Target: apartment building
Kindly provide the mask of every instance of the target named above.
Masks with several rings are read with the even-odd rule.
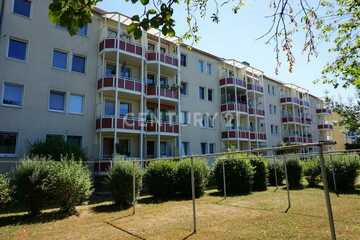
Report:
[[[71,36],[60,26],[52,24],[48,19],[48,7],[45,1],[3,0],[0,47],[0,160],[15,160],[24,156],[32,142],[53,137],[61,137],[84,148],[90,160],[109,160],[119,157],[144,159],[148,158],[218,152],[230,149],[247,149],[284,144],[307,143],[327,139],[333,126],[324,119],[328,111],[321,99],[311,95],[307,90],[272,79],[248,63],[235,60],[227,60],[196,48],[190,49],[175,38],[164,37],[156,30],[144,31],[141,39],[136,40],[127,34],[126,27],[131,20],[124,15],[96,10],[91,23],[79,30],[77,35]]]

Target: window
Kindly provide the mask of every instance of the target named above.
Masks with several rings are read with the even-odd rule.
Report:
[[[213,91],[212,89],[208,89],[208,101],[212,101],[213,99],[213,93],[212,95]]]
[[[180,91],[182,95],[187,95],[187,83],[185,82],[181,82]]]
[[[203,142],[201,144],[201,154],[206,154],[207,152],[207,143]]]
[[[12,58],[25,61],[26,60],[27,48],[27,42],[23,40],[18,40],[10,38],[9,40],[8,55],[9,58]]]
[[[210,76],[212,73],[212,67],[211,63],[207,63],[207,72]]]
[[[215,152],[215,143],[210,143],[209,146],[209,153],[211,154]]]
[[[276,87],[272,86],[272,95],[275,96],[275,88]]]
[[[202,127],[204,127],[204,129],[207,125],[207,116],[208,115],[204,114],[202,116]]]
[[[148,50],[151,51],[155,51],[155,45],[150,43],[148,43]]]
[[[214,116],[210,115],[208,119],[208,124],[209,128],[214,128],[215,123],[214,118]]]
[[[116,30],[108,29],[108,35],[107,33],[108,37],[109,38],[116,38],[117,36],[117,31]]]
[[[121,68],[121,77],[128,79],[132,79],[131,78],[132,73],[131,75],[131,69],[129,67],[123,66]],[[116,75],[116,72],[115,73]]]
[[[203,87],[199,87],[199,95],[200,99],[204,100],[205,98],[205,88]]]
[[[80,114],[83,113],[84,97],[84,96],[79,95],[75,95],[71,94],[70,96],[69,103],[69,112],[72,113],[76,113]]]
[[[15,155],[16,151],[17,133],[13,132],[0,132],[0,156],[3,155]]]
[[[168,156],[167,151],[167,142],[160,142],[160,152],[161,156]]]
[[[155,85],[155,75],[153,74],[148,74],[147,77],[147,85]]]
[[[23,86],[21,85],[9,83],[4,83],[4,90],[3,99],[2,103],[8,105],[18,106],[22,106],[23,104]]]
[[[120,116],[124,116],[128,115],[131,111],[131,104],[129,103],[120,103],[120,107],[119,112]]]
[[[130,157],[130,141],[127,139],[120,139],[117,144],[116,149],[117,147],[116,152],[119,154],[125,156]]]
[[[105,115],[108,116],[114,116],[115,112],[115,102],[111,100],[105,100]]]
[[[276,105],[273,105],[273,113],[276,114],[277,110],[277,109]]]
[[[161,76],[160,79],[160,85],[163,89],[164,88],[168,87],[168,79],[165,77]]]
[[[160,47],[160,52],[161,54],[165,54],[166,53],[166,49],[164,47]]]
[[[271,93],[270,88],[271,90],[271,86],[269,85],[268,85],[268,92],[269,96]]]
[[[115,64],[107,63],[106,66],[105,73],[105,77],[112,77],[116,75],[116,66]]]
[[[275,134],[278,135],[278,126],[276,124],[275,129]]]
[[[187,64],[187,55],[183,54],[181,54],[180,57],[180,62],[181,66],[185,66],[186,68]]]
[[[54,50],[53,53],[53,59],[52,63],[53,67],[61,69],[67,69],[67,60],[68,56],[67,53],[59,50]]]
[[[77,146],[81,148],[82,144],[82,136],[67,136],[67,143],[71,145]]]
[[[46,137],[46,141],[64,141],[64,135],[54,134],[47,134]]]
[[[14,0],[13,12],[15,13],[26,17],[30,17],[31,5],[31,1],[29,0]]]
[[[271,125],[271,135],[275,134],[274,133],[274,127],[275,126]]]
[[[272,114],[272,111],[273,107],[272,109],[272,104],[269,104],[269,114]]]
[[[72,71],[74,72],[85,73],[86,58],[82,56],[77,55],[73,55],[72,66]]]
[[[202,60],[200,60],[198,61],[200,73],[201,71],[203,74],[204,70],[204,61]]]
[[[185,125],[189,123],[188,114],[190,114],[186,111],[181,111],[180,120],[181,124],[184,124]]]
[[[87,24],[85,25],[80,28],[79,29],[78,33],[76,33],[80,36],[87,36],[88,30],[88,25]]]
[[[190,154],[189,147],[189,142],[182,142],[181,145],[181,152],[182,156],[185,156]]]
[[[50,97],[49,106],[49,110],[58,111],[65,111],[65,92],[55,91],[51,90],[53,91],[50,91]]]

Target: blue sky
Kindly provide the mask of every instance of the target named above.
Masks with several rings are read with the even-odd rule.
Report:
[[[297,34],[294,38],[294,50],[296,61],[295,70],[291,73],[289,73],[286,60],[282,58],[282,65],[277,76],[275,73],[275,55],[273,46],[265,44],[265,39],[255,40],[260,36],[266,32],[271,23],[269,19],[264,17],[270,14],[268,4],[264,4],[263,0],[247,1],[247,3],[237,15],[233,14],[230,8],[223,10],[220,15],[220,23],[216,24],[211,22],[209,16],[203,20],[198,17],[198,22],[200,29],[200,42],[194,46],[223,58],[234,58],[243,61],[247,61],[253,66],[262,70],[268,75],[283,82],[293,83],[308,89],[313,94],[321,97],[325,95],[325,90],[329,91],[329,96],[347,102],[349,98],[354,96],[354,90],[334,89],[330,85],[314,84],[313,80],[318,79],[321,75],[321,69],[331,57],[327,50],[330,46],[328,43],[319,43],[318,48],[319,57],[313,59],[308,63],[307,58],[302,52],[304,38],[303,34]],[[104,0],[97,6],[103,9],[110,11],[118,11],[126,15],[141,14],[143,8],[138,4],[132,4],[123,0]],[[175,10],[176,30],[179,36],[186,31],[184,7],[180,6]]]

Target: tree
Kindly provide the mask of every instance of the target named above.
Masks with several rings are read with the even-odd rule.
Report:
[[[293,70],[295,63],[295,58],[293,54],[293,37],[295,33],[302,33],[304,37],[303,51],[307,54],[308,60],[317,55],[317,45],[323,41],[331,41],[335,46],[329,50],[336,55],[336,59],[326,65],[323,71],[322,82],[332,84],[335,88],[341,85],[345,87],[353,85],[360,89],[360,75],[359,56],[360,36],[359,32],[360,20],[360,0],[268,0],[269,7],[273,13],[267,18],[271,19],[269,29],[258,39],[265,39],[267,44],[274,44],[276,64],[276,73],[281,65],[281,58],[283,54],[287,60],[289,71]],[[194,43],[199,40],[199,29],[197,23],[197,17],[206,18],[209,14],[211,22],[220,23],[221,10],[225,7],[230,7],[235,15],[239,13],[246,0],[226,0],[210,2],[206,0],[186,0],[182,3],[178,0],[169,0],[164,2],[159,0],[152,1],[146,0],[131,0],[131,4],[139,4],[144,8],[141,14],[132,16],[132,21],[127,30],[136,38],[140,38],[143,30],[153,28],[160,29],[163,35],[175,36],[174,6],[182,5],[186,13],[187,31],[181,35],[181,39],[190,40]],[[91,21],[93,9],[101,0],[53,0],[49,7],[49,14],[52,21],[68,28],[70,34],[75,34],[79,28]]]

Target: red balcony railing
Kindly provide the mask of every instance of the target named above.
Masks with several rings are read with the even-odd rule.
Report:
[[[118,40],[114,38],[107,38],[109,39],[105,39],[99,43],[99,51],[101,51],[105,49],[117,49],[117,48],[125,52],[140,56],[142,56],[142,54],[143,48],[137,44],[128,42],[121,39]]]
[[[258,139],[261,140],[266,140],[267,139],[266,134],[267,133],[258,133]]]
[[[238,103],[239,104],[233,103],[229,103],[227,104],[222,104],[221,107],[221,112],[230,111],[234,111],[238,110],[236,111],[247,113],[247,106],[246,104],[242,104]]]
[[[312,119],[310,118],[301,118],[301,122],[304,124],[306,124],[310,125],[312,123]]]
[[[296,97],[281,97],[280,100],[281,103],[291,103],[300,104],[300,99]]]
[[[158,93],[158,89],[157,87],[152,85],[151,86],[147,85],[149,86],[146,86],[146,94],[149,96],[158,96],[170,98],[174,99],[178,99],[178,90],[174,88],[160,88],[160,94]]]
[[[104,117],[102,118],[98,118],[96,121],[96,129],[107,129],[111,128],[111,129],[115,128],[115,124],[117,128],[117,129],[132,130],[141,130],[141,127],[142,121],[139,119],[131,117],[120,117],[116,118],[116,122],[114,117]]]
[[[228,78],[224,78],[219,81],[220,82],[220,86],[223,86],[228,84],[232,85],[236,85],[241,87],[246,88],[246,82],[244,80],[232,77],[226,77]]]
[[[155,61],[160,60],[160,62],[171,65],[175,67],[178,67],[178,58],[174,56],[164,53],[158,53],[153,51],[149,51],[147,52],[146,53],[146,59],[149,61]],[[159,57],[160,54],[160,58]]]
[[[318,127],[318,129],[323,130],[321,129],[327,130],[325,129],[332,130],[333,129],[333,125],[331,124],[319,124]]]
[[[179,125],[178,123],[162,122],[160,125],[160,132],[167,133],[171,133],[178,134],[179,132]],[[146,122],[145,126],[145,130],[148,132],[156,132],[158,127],[156,123],[157,122],[152,121],[150,122]]]
[[[224,139],[233,138],[237,138],[248,139],[249,137],[249,132],[247,131],[242,131],[231,130],[227,131],[223,131],[222,134],[222,138]]]
[[[125,77],[120,77],[118,80],[118,88],[122,89],[136,92],[141,93],[142,85],[142,83],[138,81],[133,80],[124,78]],[[98,80],[97,88],[99,89],[107,87],[115,87],[116,85],[116,78],[114,77],[106,77]]]
[[[288,122],[293,123],[291,122],[301,123],[301,119],[298,117],[282,117],[282,122],[285,123],[290,123]]]
[[[316,113],[321,114],[331,114],[331,110],[327,108],[318,108],[317,110],[316,108]]]
[[[247,89],[250,90],[255,90],[255,91],[263,93],[264,91],[263,87],[261,85],[257,84],[252,84],[248,83],[247,85]]]
[[[255,109],[251,107],[250,107],[248,111],[250,115],[251,114],[255,114],[256,112],[256,115],[264,116],[265,115],[265,111],[261,109]]]

